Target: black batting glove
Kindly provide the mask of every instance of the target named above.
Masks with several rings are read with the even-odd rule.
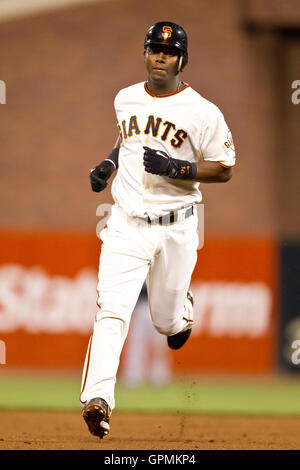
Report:
[[[145,171],[153,174],[169,176],[169,170],[171,159],[166,152],[161,151],[152,149],[148,147],[144,146],[145,151],[144,154],[144,160]]]
[[[107,181],[115,169],[115,167],[113,163],[107,160],[105,160],[102,162],[97,166],[93,169],[91,171],[89,176],[90,180],[91,187],[94,192],[100,192],[103,190],[107,187]]]
[[[171,157],[169,157],[167,153],[163,151],[159,151],[152,149],[148,147],[143,147],[145,150],[143,163],[144,161],[145,171],[150,173],[155,174],[166,176],[176,179],[181,179],[192,180],[196,179],[197,173],[197,164],[187,161],[183,161],[179,159],[175,159]]]

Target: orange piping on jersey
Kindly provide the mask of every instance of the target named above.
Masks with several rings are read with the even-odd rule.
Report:
[[[86,368],[84,381],[82,391],[81,389],[80,400],[81,403],[85,403],[86,402],[82,402],[81,397],[84,391],[87,379],[89,366],[90,364],[90,356],[91,352],[92,342],[93,334],[90,339],[88,355],[88,358]]]
[[[232,168],[237,164],[232,165],[228,166],[230,165],[226,165],[218,161],[216,163],[220,164],[222,167],[228,168]]]
[[[98,269],[97,280],[98,278],[97,287],[96,285],[96,290],[97,294],[98,294],[96,303],[100,310],[101,310],[100,299],[100,269]],[[102,249],[103,244],[101,244],[100,249],[99,260],[99,264],[100,266],[100,262]],[[98,311],[95,316],[95,320],[96,320]],[[107,223],[104,228],[105,230],[107,227]],[[99,290],[98,288],[99,285]]]
[[[195,322],[191,319],[185,318],[187,317],[182,317],[183,319],[184,320],[188,322],[192,323]]]
[[[144,88],[145,90],[150,96],[158,98],[163,98],[172,96],[177,94],[181,92],[187,88],[191,85],[187,84],[181,89],[172,93],[160,95],[156,95],[151,93],[147,88],[146,84],[147,82],[144,83]]]

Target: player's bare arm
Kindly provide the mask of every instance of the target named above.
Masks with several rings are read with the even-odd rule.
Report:
[[[230,180],[232,176],[232,168],[228,168],[223,166],[217,162],[207,161],[203,161],[196,164],[197,172],[195,179],[196,181],[206,183],[222,183],[226,182]]]

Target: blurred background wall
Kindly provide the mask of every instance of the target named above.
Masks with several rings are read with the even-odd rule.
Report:
[[[146,79],[143,58],[143,42],[146,31],[151,24],[164,19],[182,24],[188,35],[190,60],[182,78],[205,97],[220,107],[232,132],[237,152],[237,163],[232,180],[226,185],[201,185],[205,207],[205,244],[199,255],[192,286],[195,292],[197,326],[188,345],[173,358],[173,373],[210,371],[231,372],[272,373],[283,367],[298,372],[299,366],[291,362],[292,344],[300,335],[288,325],[299,318],[299,260],[300,221],[299,200],[300,161],[299,156],[300,93],[296,91],[300,84],[300,9],[298,0],[221,0],[152,1],[150,6],[136,0],[35,2],[36,11],[28,0],[28,11],[18,9],[22,2],[14,1],[15,11],[7,9],[7,1],[0,2],[0,79],[6,84],[6,103],[0,105],[0,216],[0,337],[7,346],[7,367],[81,367],[96,308],[96,281],[100,243],[96,236],[96,208],[101,203],[112,202],[109,189],[99,194],[91,193],[88,178],[89,170],[109,154],[118,134],[113,106],[114,97],[121,88]]]

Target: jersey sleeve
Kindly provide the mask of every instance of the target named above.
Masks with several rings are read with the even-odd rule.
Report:
[[[117,115],[121,100],[122,94],[122,90],[120,90],[116,95],[114,99],[114,107],[116,115]]]
[[[236,160],[235,149],[231,133],[220,110],[215,106],[212,107],[206,115],[203,121],[200,142],[200,150],[204,160],[207,161],[213,161],[218,163],[225,167],[234,167]]]

